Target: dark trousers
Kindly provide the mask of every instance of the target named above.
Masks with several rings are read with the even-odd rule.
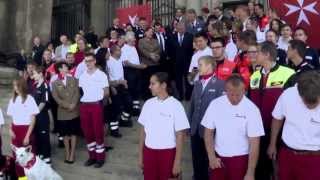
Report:
[[[175,80],[177,92],[178,92],[178,96],[180,100],[190,100],[192,92],[192,87],[189,83],[187,79],[187,74],[182,71],[177,67],[176,69]]]
[[[209,163],[207,154],[205,146],[204,139],[199,136],[198,131],[195,135],[191,136],[191,141],[192,157],[194,176],[194,180],[209,180],[209,173],[208,171],[209,167]]]
[[[127,81],[128,85],[128,89],[129,93],[132,98],[132,100],[139,100],[141,96],[141,70],[128,67],[126,67],[125,69],[124,67],[124,72],[125,78]]]
[[[143,99],[148,99],[152,97],[151,93],[149,89],[150,79],[151,76],[157,72],[161,71],[160,66],[156,65],[157,66],[149,66],[145,69],[143,70],[142,75],[143,76],[142,79],[142,87],[143,95]]]
[[[261,180],[270,180],[270,179],[273,174],[273,166],[272,161],[267,154],[267,150],[270,142],[270,130],[265,130],[266,134],[260,138],[260,148],[259,157],[256,169],[256,179]]]
[[[49,117],[47,109],[43,109],[36,117],[36,121],[34,131],[36,143],[37,153],[37,155],[40,155],[43,159],[52,157],[51,156],[50,135],[50,124]]]
[[[53,123],[54,127],[53,131],[54,133],[59,132],[58,122],[57,117],[57,113],[58,105],[52,96],[50,92],[49,99],[50,105],[50,109],[52,113],[53,117]]]
[[[120,85],[115,88],[117,92],[116,94],[112,94],[111,92],[111,98],[112,102],[111,107],[112,110],[110,118],[110,129],[113,130],[117,130],[118,128],[117,129],[119,123],[118,118],[120,114],[122,116],[121,119],[122,120],[129,121],[130,116],[132,109],[132,100],[129,94],[128,89],[127,89],[122,85]]]

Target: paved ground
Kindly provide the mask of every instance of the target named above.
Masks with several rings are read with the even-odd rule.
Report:
[[[84,167],[83,164],[87,157],[84,143],[82,139],[78,142],[76,158],[75,164],[71,165],[63,163],[64,157],[64,153],[63,149],[58,149],[56,143],[56,139],[52,137],[52,146],[53,166],[62,177],[66,180],[90,180],[139,180],[143,179],[140,171],[137,166],[138,148],[138,125],[135,123],[134,127],[121,129],[123,136],[121,139],[116,139],[108,137],[106,139],[107,144],[115,148],[107,154],[107,161],[104,167],[100,169],[88,168]],[[183,180],[191,180],[192,170],[191,161],[191,157],[189,141],[187,140],[185,144],[185,151],[183,155]],[[11,95],[11,90],[6,87],[0,86],[0,106],[5,114],[8,101]],[[8,124],[11,120],[5,115],[6,123],[3,129],[2,136],[4,143],[2,148],[5,154],[10,154],[9,143]]]

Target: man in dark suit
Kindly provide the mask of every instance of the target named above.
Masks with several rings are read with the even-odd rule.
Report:
[[[187,12],[187,22],[188,20],[187,28],[187,32],[188,32],[194,35],[204,30],[205,24],[205,22],[198,19],[197,16],[196,11],[193,9],[189,9]]]
[[[173,65],[170,61],[168,54],[168,38],[167,34],[164,30],[162,25],[160,22],[156,22],[154,25],[154,38],[157,40],[160,47],[161,52],[160,53],[160,65],[161,71],[166,72],[169,74],[170,78],[172,77],[172,65]]]
[[[40,37],[36,36],[37,37],[34,37],[33,41],[33,45],[34,45],[32,49],[32,58],[35,63],[39,66],[42,64],[42,56],[45,49],[45,47],[41,44],[41,40]]]
[[[190,97],[191,93],[191,88],[188,82],[187,81],[188,70],[192,55],[193,55],[193,35],[187,32],[186,33],[185,23],[180,21],[177,25],[177,33],[173,34],[170,40],[170,44],[169,51],[171,59],[174,60],[174,64],[175,80],[176,86],[178,93],[178,98],[181,100],[186,99],[187,101]]]
[[[209,163],[204,141],[204,127],[200,125],[200,123],[205,113],[207,108],[212,100],[222,95],[224,91],[224,81],[220,80],[215,76],[216,62],[212,56],[204,56],[199,59],[199,80],[195,82],[193,91],[191,99],[190,112],[189,117],[191,128],[191,143],[193,162],[194,177],[192,178],[195,180],[209,180],[208,173]]]

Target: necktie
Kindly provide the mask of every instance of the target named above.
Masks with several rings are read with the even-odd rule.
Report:
[[[179,45],[182,46],[183,40],[183,35],[179,34]]]
[[[164,51],[163,47],[163,43],[160,32],[158,35],[159,39],[160,49],[161,47],[161,52]]]

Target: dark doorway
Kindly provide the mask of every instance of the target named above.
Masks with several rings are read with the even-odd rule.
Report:
[[[73,39],[73,36],[80,30],[85,30],[89,27],[90,23],[90,0],[54,0],[52,23],[51,32],[52,32],[51,37],[54,42],[59,41],[59,37],[61,34],[65,34],[71,39]]]

